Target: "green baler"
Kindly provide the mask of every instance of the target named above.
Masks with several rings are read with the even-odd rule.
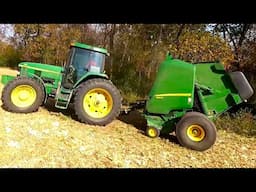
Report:
[[[178,59],[174,59],[168,54],[165,60],[160,64],[156,78],[145,104],[144,115],[147,121],[147,127],[146,134],[152,138],[157,137],[162,133],[168,133],[175,131],[177,138],[181,145],[185,146],[192,149],[202,151],[211,147],[214,143],[216,139],[216,128],[212,120],[232,107],[246,101],[253,95],[253,90],[242,72],[226,72],[222,64],[218,62],[198,63],[189,63]]]

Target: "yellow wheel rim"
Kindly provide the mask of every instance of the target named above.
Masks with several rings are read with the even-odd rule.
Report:
[[[151,127],[149,128],[148,129],[148,136],[151,137],[157,137],[157,130],[155,128]]]
[[[100,88],[96,88],[91,90],[84,96],[83,103],[83,107],[85,112],[90,116],[94,118],[101,118],[105,117],[111,112],[113,105],[113,100],[111,95],[107,90]]]
[[[187,136],[193,141],[194,141],[198,142],[203,140],[205,136],[205,132],[203,128],[201,126],[197,125],[192,125],[188,127],[187,132]]]
[[[12,90],[11,95],[11,100],[14,105],[21,108],[25,108],[30,106],[36,101],[36,97],[37,97],[36,91],[32,86],[28,85],[20,85],[18,86]]]

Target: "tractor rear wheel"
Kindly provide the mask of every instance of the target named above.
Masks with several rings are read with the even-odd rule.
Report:
[[[79,120],[82,122],[93,125],[98,125],[102,126],[107,124],[114,120],[120,113],[121,107],[121,97],[120,93],[117,89],[109,80],[96,78],[97,79],[91,79],[79,86],[75,94],[74,101],[74,106],[75,112]]]
[[[199,151],[203,151],[209,149],[215,142],[217,133],[216,128],[213,122],[208,119],[204,114],[197,112],[189,112],[183,116],[176,126],[176,135],[178,140],[181,145],[191,149]]]
[[[34,79],[25,77],[18,77],[8,83],[4,88],[2,94],[2,98],[3,108],[8,111],[12,112],[21,113],[28,113],[32,112],[37,111],[40,105],[42,105],[43,101],[44,101],[45,95],[44,89],[42,85]]]

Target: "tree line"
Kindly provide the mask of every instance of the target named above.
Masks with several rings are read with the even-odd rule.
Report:
[[[145,97],[150,89],[155,78],[158,66],[164,59],[167,53],[170,52],[172,56],[190,62],[219,61],[223,63],[225,67],[243,71],[255,89],[256,87],[256,80],[255,76],[256,68],[256,56],[254,53],[256,50],[256,24],[12,24],[12,25],[0,25],[0,66],[4,66],[16,68],[18,63],[22,61],[30,61],[51,64],[61,66],[65,64],[70,43],[76,41],[92,45],[107,48],[111,55],[108,58],[105,65],[107,73],[119,89],[125,94],[133,93],[141,97]],[[13,35],[7,35],[6,31],[12,29]]]

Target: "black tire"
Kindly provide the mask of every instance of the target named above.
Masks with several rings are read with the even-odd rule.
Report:
[[[25,77],[16,77],[15,79],[11,81],[5,86],[3,90],[1,100],[2,98],[3,108],[6,110],[11,112],[22,113],[28,113],[37,111],[40,106],[43,102],[45,97],[45,93],[43,85],[39,82],[34,79]],[[22,107],[14,103],[12,99],[12,91],[19,86],[23,86],[21,85],[32,87],[36,94],[35,95],[35,99],[31,105]]]
[[[213,122],[208,119],[204,114],[197,112],[189,112],[183,116],[176,126],[176,135],[179,142],[182,146],[195,150],[199,151],[203,151],[208,149],[215,143],[217,135],[217,131],[215,126]],[[194,130],[200,133],[196,136],[193,136],[189,133],[190,129],[192,132],[192,129],[196,129]]]
[[[78,118],[81,122],[93,125],[98,125],[102,126],[106,125],[111,122],[117,117],[119,116],[121,109],[121,96],[119,90],[115,87],[111,81],[105,79],[95,78],[96,79],[92,79],[88,80],[82,84],[78,87],[75,93],[74,100],[74,106],[75,112]],[[110,96],[112,100],[112,107],[106,116],[100,117],[98,118],[94,117],[87,112],[84,108],[83,103],[84,98],[88,92],[95,89],[99,89],[107,92]]]
[[[202,118],[206,118],[210,121],[208,122],[211,123],[213,127],[215,127],[216,130],[215,123],[214,125],[213,121],[209,120],[206,115],[200,112],[194,112],[196,111],[192,112],[188,112],[181,118],[186,118],[190,116],[194,116],[196,113],[197,116],[201,116]]]
[[[159,137],[160,133],[160,130],[154,127],[147,127],[146,131],[146,135],[151,138],[155,138]]]

